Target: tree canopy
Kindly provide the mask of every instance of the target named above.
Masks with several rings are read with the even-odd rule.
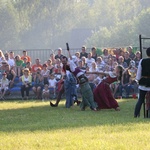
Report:
[[[150,37],[150,30],[149,26],[150,14],[150,5],[149,0],[104,0],[54,0],[31,0],[0,0],[0,41],[1,49],[7,49],[46,48],[50,48],[65,47],[65,42],[70,42],[73,47],[81,47],[83,43],[88,46],[107,47],[115,47],[131,45],[136,46],[138,45],[138,35],[141,34],[144,36]]]

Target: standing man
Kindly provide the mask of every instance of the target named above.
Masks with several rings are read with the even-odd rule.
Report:
[[[139,97],[135,107],[134,116],[136,118],[140,116],[140,112],[142,104],[143,103],[144,103],[146,93],[149,91],[150,91],[150,64],[149,66],[150,62],[150,46],[146,51],[146,53],[148,57],[149,58],[144,58],[140,60],[138,67],[136,78],[139,82]]]

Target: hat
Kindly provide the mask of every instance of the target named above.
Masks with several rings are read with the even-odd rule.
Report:
[[[26,72],[25,71],[29,72],[31,71],[27,68],[26,68],[22,71]]]
[[[3,75],[8,75],[5,73],[5,72],[1,74]]]

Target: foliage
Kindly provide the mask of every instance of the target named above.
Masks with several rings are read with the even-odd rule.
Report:
[[[68,0],[54,0],[56,1],[51,0],[47,1],[48,0],[11,0],[13,1],[5,0],[0,0],[0,18],[1,16],[0,25],[0,43],[2,49],[8,49],[31,48],[56,48],[63,45],[66,41],[75,40],[72,36],[72,31],[75,29],[81,30],[82,29],[90,29],[92,33],[86,36],[88,37],[81,42],[91,47],[92,45],[104,47],[114,47],[132,45],[138,45],[137,39],[139,33],[145,36],[150,36],[149,25],[148,21],[149,19],[150,5],[148,0],[119,0],[121,1],[115,0],[72,0],[72,3]],[[78,34],[79,37],[78,40],[82,40]],[[85,33],[81,33],[81,35]]]

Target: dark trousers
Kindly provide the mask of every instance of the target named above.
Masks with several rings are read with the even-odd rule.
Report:
[[[21,87],[21,94],[23,98],[24,96],[24,91],[26,91],[26,95],[28,98],[29,94],[29,91],[31,86],[25,87],[27,86],[23,85]]]
[[[139,90],[139,98],[137,102],[135,107],[134,116],[136,117],[140,115],[140,111],[141,109],[142,103],[144,103],[146,92],[147,94],[147,91]]]

